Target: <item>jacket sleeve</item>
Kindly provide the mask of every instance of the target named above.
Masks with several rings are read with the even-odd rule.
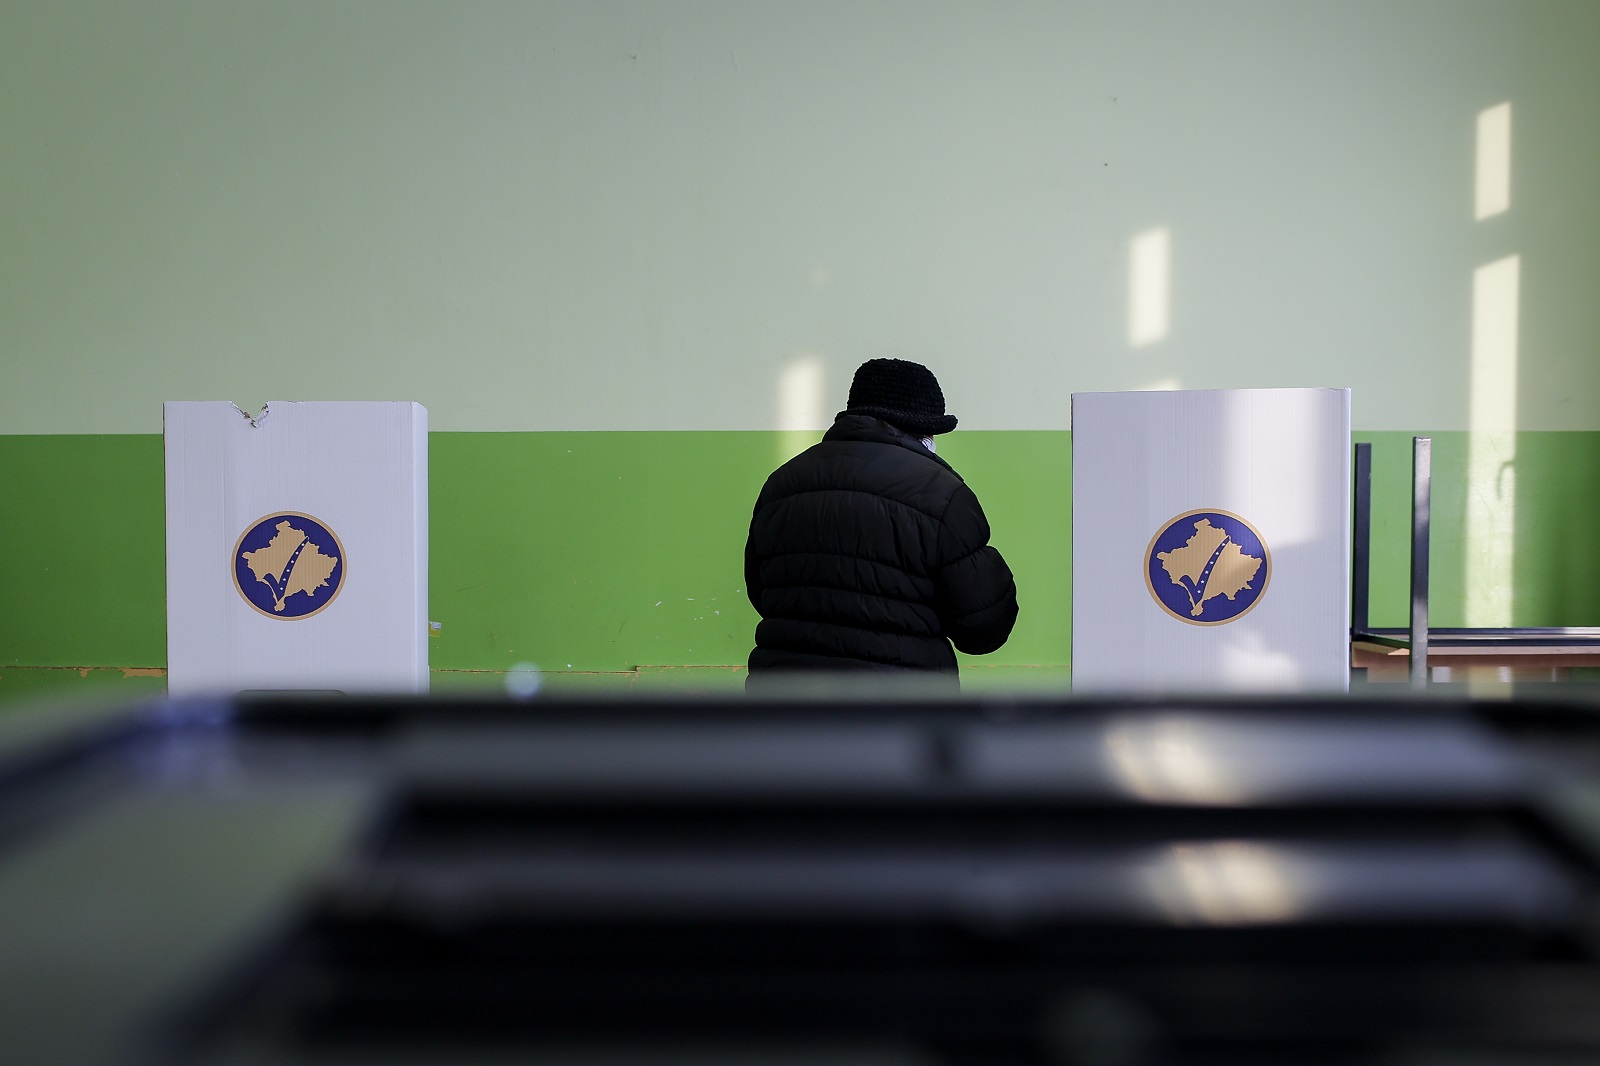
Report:
[[[938,610],[945,633],[958,650],[970,654],[985,654],[1000,648],[1009,637],[1018,614],[1016,588],[1011,571],[998,550],[988,544],[990,530],[980,504],[971,489],[964,484],[954,494],[941,519],[938,550],[939,562],[935,575]]]
[[[761,606],[760,560],[757,556],[755,550],[756,533],[755,526],[755,516],[760,514],[760,501],[758,501],[745,547],[744,558],[744,576],[746,593],[751,603],[759,614]]]

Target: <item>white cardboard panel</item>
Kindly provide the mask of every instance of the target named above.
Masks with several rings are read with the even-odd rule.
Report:
[[[1082,393],[1073,395],[1073,688],[1082,691],[1343,690],[1349,682],[1350,398],[1349,389],[1265,389],[1174,392]],[[1174,519],[1192,511],[1224,512],[1245,519],[1258,533],[1268,552],[1267,580],[1250,610],[1221,624],[1200,624],[1175,616],[1158,603],[1151,584],[1165,577],[1158,562],[1153,580],[1147,557],[1153,538]],[[1213,608],[1225,614],[1227,601],[1216,597]]]
[[[428,688],[427,633],[428,494],[426,408],[407,402],[270,402],[254,421],[229,402],[169,402],[164,405],[167,525],[168,691],[174,694],[269,689],[423,692]],[[282,512],[311,516],[337,536],[338,582],[282,598],[294,609],[321,606],[315,613],[294,620],[252,606],[235,582],[234,553],[241,536],[262,518]]]

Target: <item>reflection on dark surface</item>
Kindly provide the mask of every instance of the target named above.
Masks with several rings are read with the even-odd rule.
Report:
[[[1600,979],[1594,921],[1600,853],[1600,720],[1585,699],[1515,698],[1506,701],[933,699],[837,690],[823,696],[714,700],[470,702],[258,699],[138,707],[0,750],[0,1023],[29,1061],[228,1063],[417,1062],[939,1062],[958,1063],[1581,1062],[1600,1054]]]

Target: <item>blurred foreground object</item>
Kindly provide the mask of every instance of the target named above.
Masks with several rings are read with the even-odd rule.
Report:
[[[1561,1063],[1599,1056],[1600,722],[1593,703],[1540,696],[1481,703],[1395,699],[940,700],[842,695],[821,699],[469,702],[439,699],[181,701],[39,721],[10,717],[0,754],[0,1021],[10,1061],[144,1064],[623,1062],[864,1063]]]

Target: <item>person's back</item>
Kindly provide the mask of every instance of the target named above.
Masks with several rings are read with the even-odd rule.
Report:
[[[756,503],[745,553],[746,591],[761,617],[749,663],[751,675],[804,670],[904,670],[956,673],[954,647],[973,655],[991,652],[1006,642],[1017,615],[1015,584],[1002,556],[988,544],[989,526],[976,497],[954,470],[933,452],[931,437],[955,428],[934,376],[919,364],[880,358],[858,369],[847,408],[820,442],[770,475]]]

